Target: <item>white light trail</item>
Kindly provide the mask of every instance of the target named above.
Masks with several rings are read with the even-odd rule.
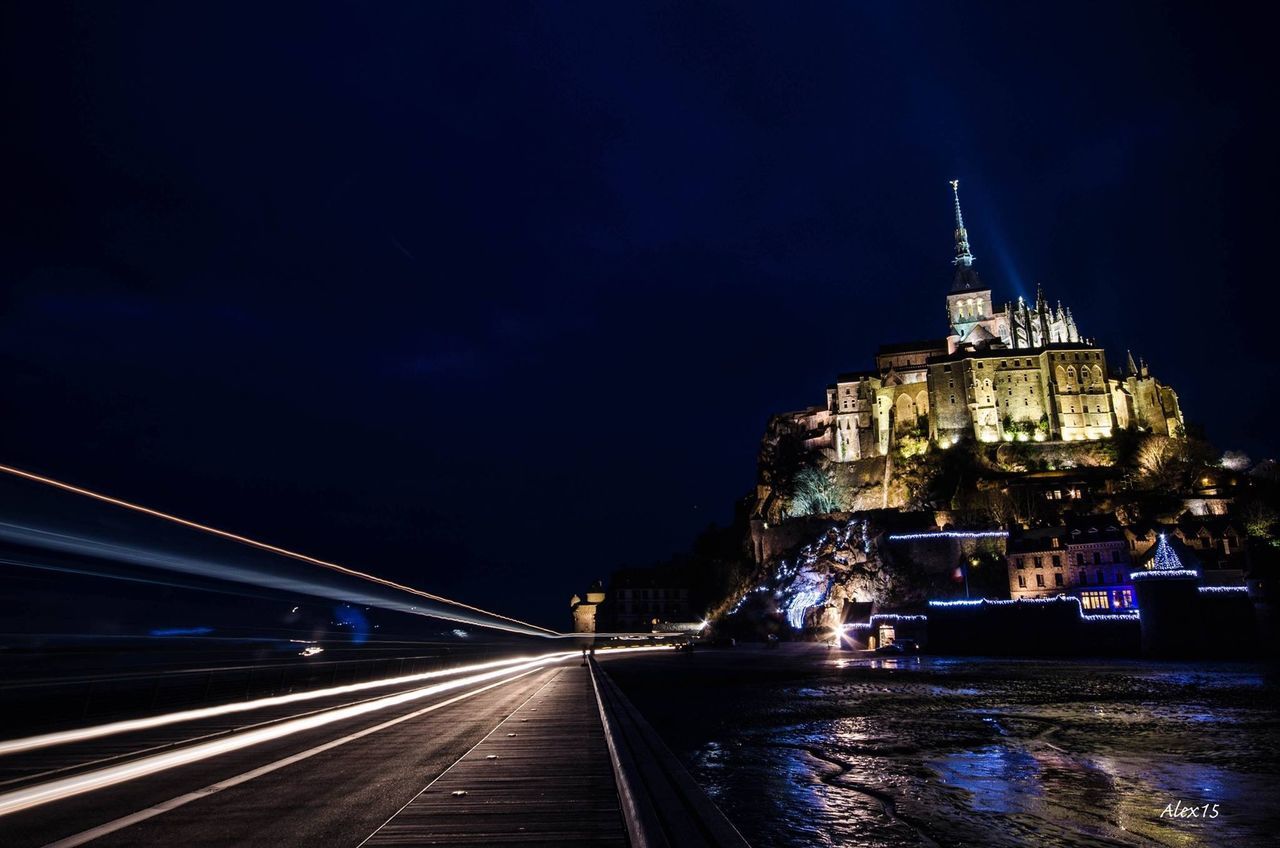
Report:
[[[358,683],[187,710],[16,739],[0,741],[0,756],[58,745],[95,739],[118,734],[155,728],[200,719],[252,711],[270,707],[365,691],[370,689],[411,683],[462,674],[481,672],[531,662],[547,662],[577,656],[577,652],[567,651],[529,657],[525,656]]]
[[[324,568],[418,596],[432,601],[511,623],[545,636],[560,636],[556,631],[485,610],[337,564],[196,522],[44,476],[0,464],[0,472],[49,486],[200,531],[265,551]]]
[[[563,652],[498,670],[485,672],[374,700],[352,705],[164,753],[145,757],[125,763],[20,789],[0,795],[0,817],[5,815],[154,774],[260,744],[467,686],[508,676],[512,679],[528,671],[574,656],[576,652]],[[610,654],[660,649],[652,647],[610,649]]]
[[[527,671],[515,676],[471,690],[331,741],[182,795],[50,843],[43,848],[75,848],[120,830],[169,812],[191,803],[341,746],[446,707],[513,681],[533,672]],[[525,703],[546,687],[544,683]]]

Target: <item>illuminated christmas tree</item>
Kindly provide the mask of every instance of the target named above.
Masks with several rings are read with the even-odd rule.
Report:
[[[1184,570],[1185,567],[1164,534],[1160,534],[1155,553],[1151,562],[1151,568],[1155,570]]]

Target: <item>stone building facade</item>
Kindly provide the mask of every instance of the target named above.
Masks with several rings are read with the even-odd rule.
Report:
[[[1009,578],[1010,597],[1016,600],[1068,595],[1078,597],[1084,610],[1089,613],[1130,609],[1136,605],[1130,574],[1135,568],[1125,530],[1114,515],[1104,514],[1068,519],[1065,526],[1015,531],[1007,542],[1006,556]]]
[[[621,570],[614,573],[610,588],[612,596],[612,625],[619,631],[647,632],[667,629],[667,625],[691,621],[689,589],[662,569],[648,569],[638,568]]]
[[[582,597],[576,594],[570,599],[570,606],[573,618],[573,633],[597,633],[600,607],[605,601],[606,595],[601,581],[596,581]]]
[[[955,227],[954,281],[945,301],[950,333],[942,338],[880,346],[872,370],[842,374],[827,388],[825,405],[784,414],[774,423],[802,433],[807,448],[825,451],[836,461],[851,461],[887,454],[899,436],[911,432],[946,446],[966,437],[985,442],[1104,439],[1123,427],[1176,437],[1183,434],[1183,420],[1176,393],[1151,375],[1147,366],[1127,355],[1127,373],[1111,369],[1104,348],[1080,333],[1070,308],[1050,304],[1040,290],[1032,304],[1021,299],[995,309],[991,292],[976,273],[955,185]]]

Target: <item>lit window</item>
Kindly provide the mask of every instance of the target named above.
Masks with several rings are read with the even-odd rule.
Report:
[[[1107,591],[1085,591],[1080,594],[1081,603],[1084,609],[1091,610],[1104,610],[1109,608],[1108,595]]]

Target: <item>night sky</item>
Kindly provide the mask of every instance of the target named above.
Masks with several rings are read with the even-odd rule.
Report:
[[[0,251],[0,459],[556,627],[568,627],[568,596],[620,565],[652,562],[684,548],[753,485],[755,451],[768,414],[818,403],[835,373],[868,367],[877,343],[943,336],[953,232],[948,178],[958,177],[977,268],[1000,302],[1041,285],[1121,362],[1126,346],[1145,357],[1219,446],[1273,455],[1279,189],[1274,36],[1261,23],[1201,4],[601,3],[203,4],[88,3],[70,7],[41,0],[0,11],[4,66]]]

